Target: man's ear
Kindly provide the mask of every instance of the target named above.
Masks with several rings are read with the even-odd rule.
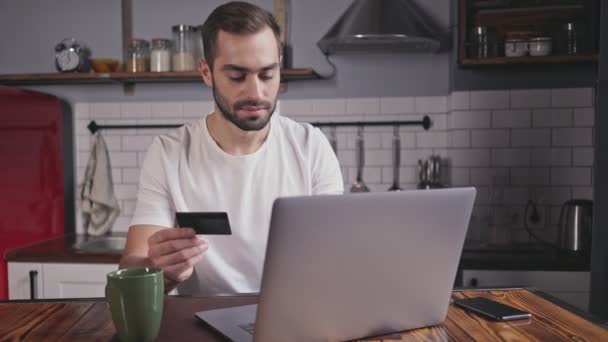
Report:
[[[202,78],[207,86],[212,87],[213,85],[213,80],[212,75],[211,68],[201,57],[198,61],[198,70]]]

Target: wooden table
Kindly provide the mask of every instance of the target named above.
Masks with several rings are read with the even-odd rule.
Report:
[[[453,306],[449,307],[448,315],[444,323],[438,326],[413,330],[400,334],[369,339],[364,341],[469,341],[505,340],[514,341],[534,340],[549,341],[569,340],[586,341],[608,341],[608,327],[593,322],[593,317],[583,317],[584,313],[577,314],[556,303],[552,298],[537,291],[526,289],[454,291],[453,298],[484,296],[533,313],[532,319],[507,323],[490,321]],[[0,341],[116,341],[115,332],[107,305],[102,299],[90,300],[19,302],[0,302]],[[257,296],[237,296],[231,297],[197,298],[183,297],[167,297],[159,341],[220,341],[221,339],[202,323],[193,317],[194,312],[208,309],[255,303]]]

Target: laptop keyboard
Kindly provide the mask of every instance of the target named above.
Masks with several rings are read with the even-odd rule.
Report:
[[[252,335],[254,335],[255,327],[255,323],[250,323],[246,324],[242,324],[238,326],[247,332]]]

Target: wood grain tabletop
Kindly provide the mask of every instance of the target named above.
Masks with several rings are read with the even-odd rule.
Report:
[[[450,305],[446,319],[441,325],[413,330],[397,334],[360,340],[370,342],[419,341],[557,341],[564,340],[587,341],[608,341],[608,328],[553,302],[550,298],[536,291],[525,289],[511,289],[507,290],[486,290],[454,291],[452,298],[484,296],[532,313],[532,319],[508,322],[494,322]],[[0,303],[0,341],[118,341],[107,304],[103,299],[65,300],[28,302],[24,301]],[[157,341],[220,341],[222,340],[203,323],[194,318],[193,314],[198,311],[210,309],[256,303],[257,296],[208,297],[204,298],[166,296],[161,330]]]

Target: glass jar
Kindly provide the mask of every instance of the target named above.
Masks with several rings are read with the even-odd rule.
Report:
[[[130,39],[128,46],[127,53],[126,72],[145,72],[149,70],[150,54],[150,50],[148,41],[141,39]]]
[[[498,42],[496,32],[495,30],[486,27],[478,26],[479,27],[474,27],[469,36],[469,57],[472,58],[479,58],[477,59],[496,57],[497,55],[497,47]]]
[[[193,26],[185,25],[177,25],[172,27],[173,37],[173,52],[172,59],[173,71],[191,71],[196,69],[195,62],[195,48],[194,33],[195,31]]]
[[[581,42],[582,33],[580,29],[580,24],[569,22],[562,25],[561,29],[558,36],[558,48],[560,53],[568,55],[573,55],[580,54],[582,49]]]
[[[150,71],[155,72],[166,72],[171,71],[171,41],[168,39],[152,39],[152,45],[150,61]]]

